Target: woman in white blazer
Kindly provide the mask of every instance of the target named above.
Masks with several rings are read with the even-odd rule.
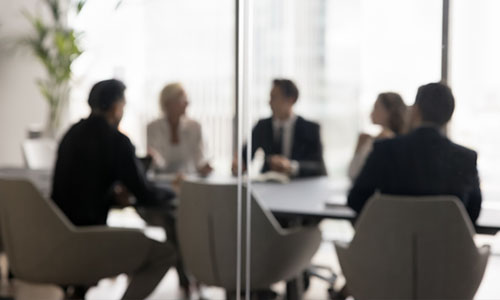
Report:
[[[157,171],[168,173],[181,174],[192,174],[197,172],[203,176],[208,175],[212,170],[211,166],[205,161],[203,150],[203,141],[201,127],[198,122],[189,118],[185,114],[188,101],[186,92],[180,83],[172,83],[165,86],[161,92],[160,97],[160,107],[163,113],[162,117],[148,124],[147,129],[147,138],[148,152],[153,156],[153,163]]]

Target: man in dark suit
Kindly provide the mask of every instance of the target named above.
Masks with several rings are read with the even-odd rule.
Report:
[[[125,103],[124,93],[125,85],[117,80],[107,80],[97,83],[92,89],[89,96],[89,104],[92,110],[90,115],[87,119],[83,119],[71,127],[63,138],[59,146],[53,181],[52,197],[55,202],[72,222],[77,226],[100,225],[105,225],[109,209],[115,205],[123,204],[128,205],[124,187],[134,195],[138,206],[151,206],[168,208],[176,193],[170,190],[157,188],[146,179],[142,167],[135,154],[135,148],[127,137],[118,130],[118,126],[123,114]],[[121,199],[126,203],[118,203]]]
[[[476,162],[477,156],[476,152],[453,143],[444,135],[444,128],[452,116],[455,104],[451,89],[442,83],[430,83],[419,88],[411,115],[412,131],[404,136],[375,142],[373,150],[359,176],[355,181],[348,197],[348,205],[359,213],[367,201],[376,191],[387,194],[412,195],[455,195],[462,201],[472,221],[476,221],[479,215],[482,199]]]
[[[111,79],[99,82],[92,87],[88,101],[91,108],[91,114],[87,119],[83,119],[71,127],[63,138],[59,146],[57,160],[53,177],[52,197],[54,201],[73,224],[78,226],[105,225],[108,213],[111,207],[117,205],[125,206],[130,205],[143,206],[167,212],[173,209],[171,201],[175,196],[174,192],[168,189],[159,189],[147,180],[135,153],[135,149],[129,139],[117,129],[122,117],[125,104],[125,86],[121,81]],[[148,273],[134,280],[134,273],[126,295],[134,295],[133,298],[145,298],[162,278],[171,265],[161,265],[166,256],[172,263],[175,258],[175,250],[169,242],[175,242],[168,233],[168,244],[151,241],[151,250],[149,256],[145,258],[144,264],[131,272]],[[77,287],[79,297],[84,296],[87,287]],[[128,190],[135,196],[135,203],[131,203]],[[130,251],[134,249],[123,249],[123,251]],[[152,272],[144,272],[150,268]],[[179,259],[177,263],[179,269]]]
[[[299,92],[296,86],[291,80],[285,79],[274,79],[273,86],[270,95],[270,105],[272,112],[272,117],[260,120],[254,128],[252,132],[252,159],[258,147],[264,150],[265,156],[265,161],[261,172],[274,171],[287,174],[292,177],[298,177],[319,176],[326,175],[326,170],[323,159],[322,149],[322,145],[320,137],[320,126],[316,123],[307,120],[293,113],[293,107],[299,96]],[[246,164],[246,146],[245,145],[243,159]],[[235,171],[236,164],[233,164],[233,171]]]

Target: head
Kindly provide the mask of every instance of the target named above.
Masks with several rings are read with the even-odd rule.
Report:
[[[285,79],[274,79],[273,82],[273,86],[271,90],[270,97],[270,104],[272,112],[274,117],[285,120],[292,114],[292,107],[296,102],[299,96],[299,92],[297,87],[291,80]]]
[[[399,94],[392,92],[386,92],[378,95],[377,99],[374,105],[371,115],[372,122],[377,125],[380,125],[385,128],[389,129],[396,134],[402,134],[404,126],[407,107],[402,98]]]
[[[115,79],[111,79],[98,82],[92,88],[89,95],[88,102],[91,108],[92,114],[96,114],[103,115],[112,126],[118,126],[123,116],[125,104],[126,104],[124,92],[126,88],[123,82]]]
[[[185,114],[186,108],[188,106],[188,102],[187,95],[184,89],[180,83],[172,83],[165,86],[162,90],[160,94],[160,106],[163,113],[170,119],[174,119],[178,120],[181,116]]]
[[[441,128],[445,126],[450,120],[453,114],[455,106],[455,101],[451,89],[446,85],[442,83],[430,83],[419,87],[412,110],[411,121],[413,127],[417,127],[423,124],[427,124]]]

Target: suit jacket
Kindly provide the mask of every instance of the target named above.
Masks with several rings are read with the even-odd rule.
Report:
[[[60,145],[53,179],[52,198],[59,207],[74,224],[79,226],[90,225],[105,225],[109,209],[114,203],[112,192],[114,184],[120,181],[137,198],[137,205],[168,207],[175,194],[171,191],[154,187],[146,178],[140,163],[135,155],[135,148],[127,137],[108,124],[102,116],[91,115],[88,119],[82,120],[71,127],[62,140]]]
[[[298,162],[299,166],[298,177],[319,176],[326,175],[326,169],[324,163],[322,151],[322,145],[320,137],[320,126],[316,123],[308,121],[298,116],[295,123],[293,137],[291,156],[290,159]],[[273,149],[274,134],[272,122],[272,118],[267,118],[259,121],[253,129],[252,134],[252,158],[258,148],[262,148],[266,156],[266,160],[263,167],[262,172],[270,171],[270,167],[267,161],[267,156],[274,154]],[[243,152],[243,159],[246,160],[246,145]]]
[[[415,196],[434,195],[455,195],[462,201],[471,219],[475,223],[480,213],[482,198],[479,183],[478,171],[476,166],[477,154],[473,151],[453,143],[435,128],[429,127],[420,127],[407,135],[390,139],[375,142],[373,149],[349,193],[348,200],[348,205],[356,211],[360,212],[368,198],[376,191],[387,194],[411,195]]]

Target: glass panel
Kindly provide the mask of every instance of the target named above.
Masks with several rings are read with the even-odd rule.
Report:
[[[294,79],[300,90],[300,97],[296,105],[296,112],[304,117],[317,121],[321,126],[325,158],[329,174],[337,179],[344,178],[356,139],[357,132],[361,130],[373,133],[375,129],[369,123],[369,114],[378,93],[386,91],[399,92],[408,104],[413,102],[417,88],[420,84],[440,80],[441,19],[442,9],[440,1],[426,0],[405,1],[391,0],[376,1],[324,0],[295,0],[291,1],[277,0],[272,1],[256,0],[255,5],[254,38],[253,54],[254,58],[254,120],[269,115],[269,93],[272,78],[283,77]]]
[[[199,123],[202,131],[204,162],[210,163],[214,170],[208,178],[197,177],[197,169],[187,169],[178,163],[198,147],[176,149],[168,128],[151,139],[169,145],[166,149],[156,149],[165,159],[165,168],[150,177],[159,185],[169,185],[179,172],[185,175],[185,182],[192,184],[190,189],[181,191],[177,216],[177,229],[183,228],[185,243],[200,251],[196,257],[191,256],[184,261],[186,265],[194,266],[193,275],[206,282],[223,280],[222,285],[232,285],[229,289],[234,293],[237,262],[236,245],[236,228],[242,225],[237,220],[237,206],[236,179],[231,177],[231,163],[233,156],[233,128],[235,101],[235,0],[224,0],[215,2],[199,0],[168,1],[158,0],[141,0],[109,1],[89,0],[77,20],[78,29],[84,32],[83,45],[85,52],[74,67],[77,87],[74,91],[70,109],[72,122],[88,115],[87,97],[91,86],[97,81],[112,77],[124,80],[126,87],[127,106],[119,129],[135,143],[138,156],[143,156],[152,151],[146,128],[150,122],[158,120],[167,122],[160,100],[160,93],[166,84],[178,82],[184,87],[188,102],[186,116]],[[179,145],[185,137],[190,141],[199,137],[181,123],[179,131]],[[224,291],[218,287],[204,290],[204,297],[219,299],[224,298]],[[182,298],[182,295],[166,295],[157,297],[168,299]],[[228,208],[234,214],[227,214]],[[185,216],[192,216],[187,221]]]
[[[500,139],[497,132],[498,116],[500,112],[500,87],[498,79],[500,75],[500,40],[496,37],[500,36],[500,20],[497,15],[500,10],[500,2],[493,0],[481,0],[479,1],[455,1],[451,2],[450,75],[450,81],[456,100],[456,110],[450,129],[451,135],[456,142],[478,151],[478,166],[480,174],[484,201],[500,201],[500,187],[497,182],[500,175],[498,149],[500,145]]]
[[[146,125],[161,115],[159,100],[160,91],[166,83],[181,82],[186,90],[189,99],[188,115],[201,123],[205,138],[206,158],[211,161],[216,171],[229,175],[232,152],[232,127],[234,108],[234,0],[222,0],[215,5],[206,1],[190,0],[185,1],[122,1],[120,6],[116,7],[117,1],[89,1],[77,21],[80,29],[85,32],[83,39],[83,47],[86,51],[78,61],[74,69],[79,87],[73,95],[71,110],[71,120],[77,120],[87,113],[86,96],[92,83],[105,78],[114,77],[122,79],[127,85],[128,104],[121,128],[132,140],[137,148],[138,154],[142,155],[146,154]]]
[[[359,130],[374,134],[380,130],[369,123],[369,116],[378,93],[389,91],[399,92],[409,105],[413,102],[417,88],[422,84],[440,79],[442,2],[433,0],[415,1],[384,0],[380,1],[362,0],[254,0],[252,62],[251,111],[246,113],[258,127],[254,127],[253,147],[264,149],[256,153],[250,169],[251,176],[259,180],[251,185],[253,192],[262,207],[272,213],[281,227],[298,229],[303,225],[312,226],[320,222],[328,205],[345,204],[348,185],[347,170]],[[295,115],[320,125],[320,137],[315,126],[290,116],[281,117],[280,96],[275,95],[276,87],[283,97],[282,83],[273,84],[273,79],[291,79],[299,89],[299,97],[292,109]],[[321,221],[322,236],[328,239],[347,240],[352,233],[349,222]],[[294,151],[312,152],[319,139],[323,145],[323,155],[328,173],[328,177],[318,168],[319,160],[314,160],[315,166],[305,172],[307,163],[295,156]],[[302,244],[298,241],[296,246],[282,251],[300,251]],[[282,173],[266,173],[265,177],[257,175],[261,170]],[[268,237],[265,233],[254,232],[254,236]],[[258,213],[254,213],[252,222],[257,222]],[[314,238],[310,237],[310,247],[314,247]],[[282,287],[272,287],[281,292],[286,292]],[[317,298],[306,293],[305,298]],[[302,127],[299,130],[286,124]],[[265,242],[263,238],[253,243]]]

